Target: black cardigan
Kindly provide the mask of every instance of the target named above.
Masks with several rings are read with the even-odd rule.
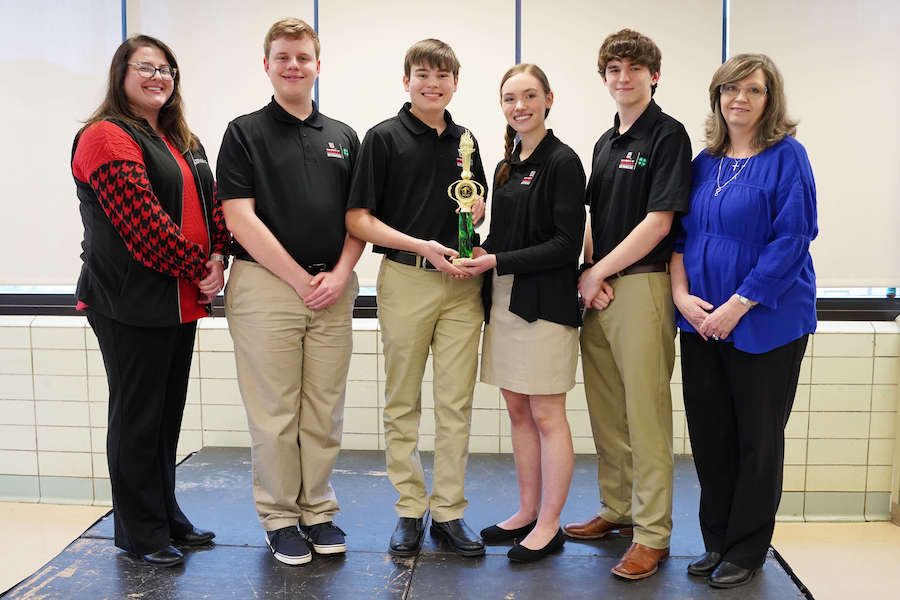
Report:
[[[77,299],[103,315],[125,324],[148,327],[174,326],[181,323],[181,313],[178,278],[147,267],[136,260],[101,207],[97,195],[91,184],[75,178],[76,188],[84,230],[81,255],[83,263],[76,291]],[[143,128],[119,121],[112,121],[132,138],[142,151],[143,161],[153,194],[162,208],[178,224],[182,223],[183,179],[181,169],[165,142],[147,126]],[[223,241],[227,235],[223,224],[215,221],[216,201],[214,197],[215,183],[203,147],[183,153],[191,170],[200,200],[205,224],[210,236],[210,251],[225,252]],[[145,214],[133,215],[134,225],[148,229],[146,235],[154,235],[156,227]],[[120,181],[110,180],[109,185],[133,185],[124,176]],[[73,144],[72,153],[73,158],[82,132],[78,133]],[[170,248],[160,248],[160,252],[175,251]]]
[[[549,132],[525,161],[519,160],[518,147],[510,158],[510,178],[494,191],[489,235],[482,246],[486,252],[496,254],[498,275],[514,274],[509,310],[529,322],[540,319],[575,327],[582,325],[577,289],[577,267],[582,246],[585,219],[584,204],[585,174],[580,160],[574,151]],[[491,279],[486,277],[483,289],[485,320],[489,320],[491,301]],[[505,164],[500,161],[494,175]]]

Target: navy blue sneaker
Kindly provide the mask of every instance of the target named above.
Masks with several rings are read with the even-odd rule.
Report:
[[[346,552],[345,533],[331,521],[308,526],[300,525],[300,530],[306,535],[314,550],[318,554],[334,554]]]
[[[311,552],[306,540],[295,525],[271,531],[266,532],[266,543],[276,559],[281,562],[290,565],[298,565],[310,562],[312,558]]]

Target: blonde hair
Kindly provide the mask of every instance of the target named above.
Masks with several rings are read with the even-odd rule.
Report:
[[[543,70],[535,64],[520,63],[510,68],[503,76],[500,83],[500,91],[502,99],[502,89],[507,80],[516,75],[524,73],[530,74],[536,78],[544,91],[545,95],[550,93],[551,89],[548,78]],[[495,177],[494,184],[495,189],[503,184],[509,179],[510,173],[510,166],[509,162],[514,146],[516,131],[507,123],[505,133],[504,162]],[[544,115],[545,119],[549,112],[550,108],[546,108]]]
[[[759,68],[763,71],[767,89],[765,106],[752,142],[755,150],[760,151],[772,146],[787,136],[796,135],[797,121],[790,119],[786,113],[786,100],[782,76],[771,58],[763,54],[738,54],[722,64],[713,75],[709,88],[710,107],[711,111],[706,120],[705,133],[707,151],[714,156],[722,156],[730,145],[727,125],[721,112],[721,85],[741,80],[749,76]]]
[[[271,48],[271,43],[278,38],[285,38],[293,40],[300,39],[307,37],[313,41],[316,59],[319,59],[320,49],[320,43],[319,38],[314,28],[304,21],[300,19],[292,17],[288,17],[275,22],[268,31],[264,39],[264,56],[268,59]]]

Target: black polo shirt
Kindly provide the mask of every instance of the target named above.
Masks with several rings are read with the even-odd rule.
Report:
[[[325,262],[331,269],[339,259],[345,239],[345,207],[359,144],[355,131],[347,125],[322,115],[313,102],[313,111],[306,120],[300,120],[283,109],[273,98],[267,106],[253,113],[239,117],[229,123],[220,148],[217,164],[217,197],[222,200],[238,198],[255,198],[255,213],[301,267]],[[235,240],[233,254],[237,259],[254,260]]]
[[[361,145],[347,205],[348,209],[365,208],[385,224],[403,233],[420,239],[435,240],[448,247],[456,249],[458,245],[458,219],[455,211],[458,205],[446,195],[448,186],[460,178],[462,165],[459,153],[459,141],[466,128],[454,123],[448,110],[444,112],[446,127],[441,135],[410,112],[411,104],[407,102],[396,116],[377,124],[368,131]],[[472,163],[473,179],[484,185],[487,194],[487,184],[476,140]],[[375,244],[373,251],[383,253],[388,249]]]
[[[490,232],[483,245],[485,250],[496,255],[498,275],[514,273],[509,310],[531,323],[539,318],[564,325],[577,326],[582,323],[577,291],[577,266],[583,238],[585,220],[583,202],[585,175],[580,159],[574,151],[548,131],[536,148],[525,160],[520,160],[518,146],[510,158],[510,178],[493,191]],[[497,166],[496,173],[506,161],[501,161]],[[491,297],[485,293],[486,302]]]
[[[682,124],[665,114],[653,100],[626,133],[618,134],[619,116],[615,116],[613,127],[602,135],[595,145],[593,152],[592,169],[586,192],[586,204],[590,205],[593,248],[593,261],[597,262],[616,247],[645,217],[649,212],[662,211],[688,212],[690,205],[691,171],[691,148],[689,138]],[[671,256],[676,227],[649,253],[634,264],[641,265],[668,262]]]

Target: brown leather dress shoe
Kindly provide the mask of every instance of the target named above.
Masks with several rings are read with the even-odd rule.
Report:
[[[634,580],[642,579],[650,576],[657,572],[659,564],[669,557],[669,549],[654,549],[635,542],[631,545],[617,565],[611,570],[613,574],[623,578]]]
[[[586,539],[590,540],[603,538],[610,532],[617,531],[622,535],[629,536],[633,535],[633,524],[619,524],[608,521],[599,516],[588,520],[570,523],[565,524],[562,529],[564,533],[570,537],[578,539]]]

